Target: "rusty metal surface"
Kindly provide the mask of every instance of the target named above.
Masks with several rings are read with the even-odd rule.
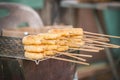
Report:
[[[71,63],[63,61],[57,60],[49,59],[41,62],[37,65],[35,65],[35,63],[31,61],[29,61],[23,60],[23,69],[25,77],[25,80],[73,80],[75,71],[76,71],[76,65],[73,63]],[[61,57],[65,58],[66,57],[62,55],[59,57]]]
[[[0,56],[3,57],[7,57],[16,58],[25,59],[24,55],[24,51],[22,43],[22,39],[21,38],[11,37],[6,37],[0,36]]]

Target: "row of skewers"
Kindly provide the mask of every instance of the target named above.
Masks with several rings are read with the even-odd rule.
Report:
[[[98,52],[106,47],[111,48],[120,48],[120,46],[118,45],[107,43],[110,41],[109,38],[110,37],[116,38],[120,38],[120,37],[116,36],[105,35],[101,34],[93,33],[85,31],[84,32],[82,28],[63,28],[59,29],[58,28],[54,29],[51,29],[47,32],[49,33],[42,33],[35,35],[29,35],[24,37],[22,41],[24,45],[25,55],[25,57],[31,60],[37,60],[45,58],[50,58],[60,60],[76,63],[85,65],[89,65],[89,63],[87,63],[85,58],[83,57],[92,57],[92,55],[79,54],[75,53],[69,53],[66,51],[71,50],[78,50],[92,52]],[[69,59],[67,58],[61,58],[58,56],[54,56],[60,54],[70,57]]]

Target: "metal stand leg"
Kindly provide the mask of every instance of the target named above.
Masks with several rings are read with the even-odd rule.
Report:
[[[74,79],[72,80],[78,80],[77,70],[74,76]]]
[[[115,80],[120,80],[116,69],[116,65],[115,64],[111,53],[109,49],[106,49],[106,52],[107,58],[109,62],[109,64],[112,70],[112,72],[114,76]],[[100,26],[101,26],[99,22],[98,18],[96,14],[96,11],[95,14],[95,18],[98,26],[97,26],[100,33],[104,33],[103,32]]]

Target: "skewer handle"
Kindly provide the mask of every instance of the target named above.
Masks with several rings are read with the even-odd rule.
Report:
[[[78,50],[90,52],[99,52],[99,50],[95,50],[82,48],[70,48],[68,49]]]
[[[73,53],[72,55],[76,56],[85,57],[94,57],[92,55],[88,55],[82,54],[77,54]]]
[[[99,44],[111,46],[113,48],[120,48],[120,46],[118,45],[108,43],[96,41],[88,39],[85,39],[86,42],[97,43]]]
[[[89,34],[94,35],[107,37],[116,38],[120,38],[120,36],[115,36],[102,34],[95,33],[84,31],[85,34]]]
[[[69,53],[61,52],[56,52],[70,57],[83,61],[86,61],[86,59],[80,58],[73,55]]]
[[[72,60],[68,59],[61,58],[57,57],[52,57],[50,58],[60,60],[64,61],[71,62],[79,64],[87,65],[91,65],[89,63],[77,61]]]

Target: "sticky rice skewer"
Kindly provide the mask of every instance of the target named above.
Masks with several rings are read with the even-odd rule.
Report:
[[[30,40],[29,42],[34,42],[30,44],[38,44],[38,43],[41,44],[41,43],[44,43],[47,42],[46,44],[48,44],[50,42],[46,40],[47,41],[43,40],[43,37],[42,37],[40,35],[39,36],[38,35],[37,36],[33,36],[34,37],[30,36],[28,37],[28,40]],[[46,35],[47,37],[49,36],[50,37],[50,35],[47,34],[44,34],[44,38]],[[25,43],[25,38],[23,38],[23,42],[24,44],[27,44],[27,43]],[[54,45],[56,41],[55,40],[54,41],[52,40],[50,43],[52,42],[53,43],[54,42]],[[31,37],[33,40],[31,41]],[[54,38],[52,37],[52,39]],[[29,38],[30,38],[30,39]],[[51,39],[51,38],[50,38]],[[41,39],[42,39],[42,40]],[[27,41],[27,40],[26,41]],[[53,42],[52,41],[53,41]],[[55,41],[55,42],[54,42]],[[82,50],[83,50],[83,49]]]
[[[50,58],[64,61],[69,62],[80,64],[87,65],[91,65],[89,63],[78,61],[64,58],[62,58],[55,56],[47,56],[44,57],[44,54],[41,53],[37,54],[39,53],[35,54],[37,53],[25,52],[25,57],[29,60],[39,60],[45,58],[46,57],[48,60]]]
[[[51,47],[46,45],[42,46],[44,45],[41,46],[37,45],[38,46],[32,45],[25,45],[24,47],[25,51],[34,52],[42,52],[46,50],[56,50],[57,48],[57,46],[53,45],[51,45]],[[99,49],[89,48],[85,48],[87,47],[83,48],[77,47],[78,48],[72,47],[67,48],[70,49],[80,50],[84,51],[82,50],[93,52],[98,52]]]
[[[66,28],[62,29],[52,29],[47,32],[50,33],[62,33],[66,35],[67,34],[69,34],[71,36],[83,36],[84,34],[83,33],[83,29],[81,27],[79,30],[75,28]]]
[[[74,32],[80,35],[86,34],[98,36],[108,37],[115,38],[120,38],[120,36],[115,36],[102,34],[96,33],[85,31],[84,32],[82,28],[65,28],[63,29],[52,29],[48,31],[51,32],[59,32],[57,31],[62,32],[64,32],[64,30],[67,31],[71,32],[69,33],[74,33]]]
[[[70,39],[66,38],[59,38],[62,40],[72,41],[68,43],[70,44],[75,42],[76,44],[77,46],[77,44],[81,47],[84,46],[85,48],[86,43],[85,45],[81,45],[82,41],[83,42],[88,43],[94,43],[92,41],[96,41],[101,42],[99,41],[103,41],[105,40],[100,40],[96,39],[86,38],[82,40],[83,39],[78,39],[72,38],[74,39],[68,38]],[[90,42],[87,40],[91,40]],[[109,44],[108,42],[107,44]],[[96,46],[96,48],[97,48],[97,47]],[[99,48],[99,47],[98,46],[98,48]],[[101,50],[101,49],[100,48],[100,50]],[[80,45],[79,45],[79,44],[80,44]]]
[[[69,49],[68,46],[59,46],[57,45],[55,46],[56,45],[49,47],[50,45],[49,46],[28,46],[28,49],[25,50],[30,52],[35,52],[36,51],[36,53],[40,53],[39,50],[41,51],[41,49],[40,48],[42,48],[43,49],[43,51],[46,55],[54,55],[55,53],[52,52],[50,50],[55,51],[56,50],[57,52],[60,52],[61,54],[65,55],[76,59],[75,59],[82,60],[82,61],[86,61],[85,59],[74,56],[70,54],[66,54],[66,53],[61,53],[61,51],[65,51]],[[28,50],[29,49],[29,47],[31,47],[31,49],[30,50]],[[38,49],[40,49],[38,50]],[[41,52],[41,53],[43,53]],[[33,48],[33,49],[32,48]]]
[[[61,45],[66,45],[70,47],[79,48],[83,48],[92,49],[103,50],[105,48],[102,48],[90,46],[89,47],[84,45],[85,44],[83,40],[81,39],[75,39],[67,38],[65,39],[61,39],[60,42],[59,40],[57,44]],[[62,43],[63,44],[61,44],[61,43]]]
[[[86,42],[84,41],[78,42],[72,41],[74,42],[68,42],[70,43],[66,44],[72,48],[83,48],[96,50],[103,50],[104,48],[92,46],[88,45],[90,46],[86,45]]]
[[[64,32],[64,34],[67,33],[69,33],[71,36],[75,35],[73,36],[77,35],[75,36],[82,35],[83,37],[83,31],[80,27],[78,31],[78,28],[75,29],[75,28],[70,29],[72,28],[68,29],[54,29],[47,31],[50,33],[57,33]],[[88,50],[91,51],[100,52],[98,50]],[[87,50],[85,49],[78,49],[81,50]],[[76,49],[74,48],[72,48],[72,49]],[[73,35],[71,35],[71,34],[72,34]],[[71,48],[70,48],[70,49],[71,49]]]
[[[58,51],[69,50],[67,48],[65,49],[64,50],[65,46],[62,46],[63,49],[60,49],[59,50],[57,45],[40,45],[42,46],[36,45],[38,46],[32,45],[25,45],[24,47],[25,51],[30,52],[36,53],[40,53],[41,51],[41,53],[45,51],[46,50],[57,50],[58,49]],[[70,52],[69,54],[71,54]],[[54,55],[54,54],[53,53],[53,55]]]
[[[26,59],[31,60],[35,60],[44,59],[45,57],[46,56],[42,53],[31,52],[25,51],[24,55]]]
[[[89,48],[87,44],[90,43],[92,44],[94,42],[91,42],[95,40],[93,40],[89,42],[90,41],[86,41],[84,45],[81,45],[82,42],[84,42],[84,39],[83,41],[79,39],[71,39],[73,40],[70,39],[71,42],[69,42],[69,45],[75,45],[77,47],[78,46],[80,48],[85,48],[96,49],[101,50],[105,49],[98,46],[99,47],[97,47],[89,45]],[[106,48],[107,46],[108,45],[105,45]],[[116,48],[115,45],[114,48]],[[100,44],[95,44],[98,45]],[[85,40],[87,40],[86,38]],[[91,40],[90,38],[89,40]],[[109,44],[108,42],[107,44]],[[74,40],[75,40],[75,41],[74,42]],[[79,40],[79,41],[78,42],[78,40]],[[81,42],[80,43],[80,41],[81,41]],[[80,45],[79,46],[79,44],[80,44]],[[108,47],[109,47],[110,46],[108,46]],[[112,46],[111,45],[111,47],[112,47]],[[117,48],[118,48],[118,47],[117,46]],[[104,47],[104,46],[103,46],[103,47]]]
[[[79,37],[78,36],[82,36],[83,37],[85,35],[83,34],[83,30],[81,28],[69,28],[69,29],[52,29],[48,31],[49,33],[63,33],[63,34],[67,34],[70,35],[69,37],[70,40],[72,36],[74,36],[74,38],[72,38],[73,39],[77,38],[75,36]],[[109,39],[108,38],[105,38],[105,39],[104,38],[95,37],[95,36],[89,36],[89,37],[92,37],[92,38],[90,38],[90,39],[93,39],[93,40],[104,41],[106,42],[106,41],[109,41]],[[85,36],[84,38],[86,38]],[[71,36],[72,33],[72,36]],[[78,35],[75,35],[78,34]],[[79,33],[80,33],[80,34]],[[87,35],[88,36],[88,35]],[[68,38],[67,38],[68,39]],[[83,39],[83,38],[82,38]],[[89,39],[89,38],[88,38]],[[94,39],[95,38],[95,39]]]
[[[80,47],[84,45],[84,42],[80,44],[79,45],[74,43],[67,43],[63,45],[69,46],[69,49],[79,50],[83,51],[94,52],[100,52],[98,51],[102,49],[100,48],[101,49],[97,48],[99,49],[94,48],[90,48],[86,47],[88,48],[84,47]]]
[[[83,45],[84,45],[84,41],[82,41],[80,40],[81,42],[78,43],[78,40],[74,41],[73,42],[76,42],[77,44],[74,43],[73,45],[72,42],[66,40],[44,40],[43,38],[40,43],[38,41],[36,41],[33,39],[34,41],[32,41],[32,43],[30,45],[34,44],[35,45],[38,46],[38,45],[44,45],[45,44],[45,45],[52,44],[52,45],[59,44],[59,45],[66,45],[66,44],[69,44],[67,46],[70,46],[70,47],[78,47],[78,48],[82,48]],[[90,48],[90,49],[96,49],[96,48]],[[31,51],[33,48],[30,48]],[[35,48],[39,50],[38,48]],[[30,41],[28,40],[28,41]],[[33,37],[34,38],[34,37]],[[35,38],[36,38],[36,37]],[[39,39],[40,40],[40,39]],[[24,40],[23,40],[24,41]],[[26,43],[25,43],[26,44]],[[28,45],[28,44],[27,44]],[[36,44],[37,44],[37,45]],[[26,46],[25,47],[26,47]],[[30,46],[29,46],[30,47]],[[84,47],[85,48],[85,47]],[[41,49],[41,48],[40,48]],[[99,48],[98,48],[99,49]],[[100,50],[101,50],[101,49]],[[37,51],[37,50],[36,51]]]
[[[34,35],[30,35],[26,36],[22,39],[22,43],[25,45],[29,45],[30,43],[30,45],[34,44],[39,45],[37,44],[42,44],[42,42],[47,42],[44,40],[51,40],[49,41],[53,40],[53,41],[62,37],[62,34],[58,34],[48,33],[40,33],[42,34]],[[52,43],[51,41],[50,44]]]
[[[32,52],[44,52],[46,50],[56,50],[61,51],[65,49],[65,47],[67,51],[69,49],[68,46],[64,45],[61,46],[61,45],[25,45],[24,48],[25,51]],[[59,46],[63,47],[62,48],[58,48]]]

